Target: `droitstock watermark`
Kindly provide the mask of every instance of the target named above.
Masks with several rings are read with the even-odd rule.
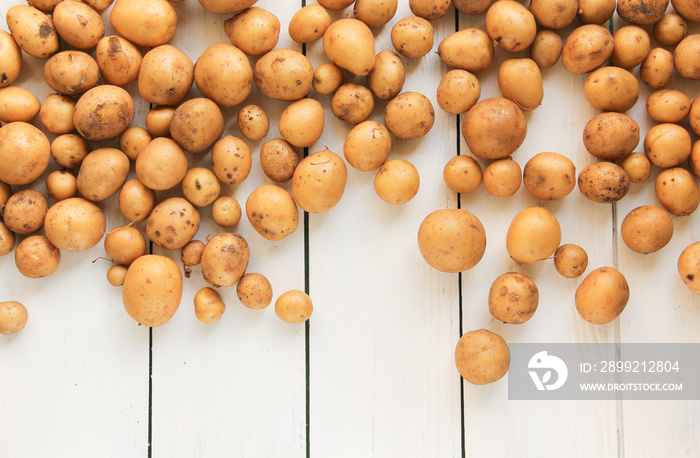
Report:
[[[700,344],[690,343],[539,343],[514,343],[510,345],[511,361],[508,376],[508,398],[515,400],[673,400],[700,400]]]

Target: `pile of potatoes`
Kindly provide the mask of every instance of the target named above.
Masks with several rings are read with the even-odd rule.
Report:
[[[272,284],[263,274],[247,272],[251,251],[242,235],[226,231],[195,241],[201,222],[200,208],[211,207],[212,220],[224,229],[235,228],[244,215],[258,234],[269,241],[279,241],[296,231],[302,212],[327,213],[339,203],[347,185],[348,167],[375,173],[374,188],[379,198],[397,206],[408,202],[419,192],[420,176],[411,162],[390,158],[392,139],[410,140],[424,137],[435,125],[435,109],[426,94],[403,90],[406,74],[404,59],[421,59],[434,49],[448,68],[435,91],[438,108],[461,117],[461,130],[470,153],[452,158],[444,167],[444,184],[456,193],[470,193],[482,185],[493,196],[510,197],[522,187],[540,201],[555,201],[578,189],[584,197],[603,206],[621,200],[632,184],[647,181],[653,167],[661,168],[654,186],[660,204],[636,208],[623,219],[620,235],[634,252],[649,253],[662,249],[672,238],[674,216],[690,215],[700,205],[700,142],[700,100],[666,88],[673,75],[700,80],[700,35],[687,35],[687,22],[700,22],[700,10],[695,0],[665,0],[531,0],[528,5],[512,0],[409,0],[412,15],[398,20],[389,31],[393,50],[375,50],[375,32],[394,18],[399,0],[323,0],[300,8],[287,25],[251,0],[198,0],[203,9],[226,16],[222,26],[231,43],[214,43],[195,59],[168,43],[177,31],[177,11],[168,0],[32,0],[7,10],[8,31],[0,31],[0,198],[0,256],[14,251],[19,273],[36,279],[56,272],[63,251],[85,251],[101,242],[114,265],[106,272],[109,283],[123,288],[124,308],[133,319],[147,326],[163,326],[179,308],[184,280],[197,265],[208,285],[194,296],[195,317],[208,324],[219,320],[226,307],[216,289],[235,286],[239,301],[251,309],[265,309],[273,300]],[[597,161],[578,172],[566,154],[541,152],[521,167],[512,157],[528,135],[525,112],[537,109],[544,101],[542,70],[560,62],[571,73],[584,75],[586,100],[599,111],[582,129],[583,145]],[[445,272],[464,272],[478,264],[485,252],[486,233],[477,216],[464,209],[438,209],[425,217],[418,230],[418,246],[428,265]],[[552,259],[557,272],[568,279],[583,276],[589,264],[584,247],[562,243],[562,229],[554,213],[536,205],[519,212],[509,225],[505,249],[520,266]],[[581,280],[574,302],[583,320],[596,324],[609,323],[621,314],[630,296],[624,275],[612,267],[598,267]],[[473,384],[491,383],[504,376],[510,363],[507,342],[488,330],[474,330],[461,337],[454,358],[461,376]],[[520,272],[506,272],[494,281],[488,297],[489,310],[496,319],[517,325],[527,322],[538,309],[539,292],[533,280]],[[272,183],[261,185],[247,197],[244,210],[236,199],[222,194],[222,184],[242,183],[253,166],[249,142],[265,138],[271,122],[262,107],[245,102],[253,90],[287,104],[278,121],[279,137],[264,143],[259,150],[260,166]],[[315,144],[324,132],[324,106],[309,93],[331,96],[330,111],[352,127],[339,153],[326,148],[300,156],[299,151]],[[22,72],[22,54],[45,60],[42,77],[54,92],[43,101],[15,84]],[[293,289],[277,296],[275,311],[284,322],[303,323],[314,309],[308,294]],[[485,15],[485,29],[465,28],[435,44],[433,24],[453,7],[464,15]],[[639,82],[630,70],[638,66],[641,81],[655,91],[646,102],[647,112],[658,124],[643,136],[636,121],[624,113],[639,101]],[[700,249],[693,244],[679,259],[679,274],[692,290],[700,293]],[[299,45],[318,41],[328,61],[314,68],[303,52],[276,47],[283,26]],[[26,309],[16,301],[0,303],[0,333],[18,332],[27,320]],[[497,52],[509,53],[496,72],[501,96],[482,99],[478,74],[492,65]],[[108,228],[98,203],[115,195],[129,226]],[[135,119],[135,102],[122,85],[137,83],[139,96],[152,106],[143,120]],[[239,107],[236,122],[242,137],[226,133],[222,107]],[[182,267],[168,256],[148,254],[148,241],[160,248],[179,252]],[[61,168],[46,175],[46,196],[30,187],[45,174],[52,160]],[[188,156],[211,155],[210,167],[188,167]],[[386,102],[382,122],[369,120],[376,100]],[[612,34],[606,25],[616,13],[627,24]],[[330,12],[353,7],[344,18],[332,20]],[[159,200],[158,193],[180,188],[180,195]],[[118,34],[105,37],[105,17]],[[192,86],[203,96],[186,99]],[[645,153],[633,152],[641,140]]]

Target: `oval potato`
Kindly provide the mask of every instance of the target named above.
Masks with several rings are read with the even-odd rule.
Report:
[[[123,304],[129,316],[142,325],[152,327],[160,326],[169,321],[178,309],[182,295],[183,281],[179,266],[169,258],[161,255],[148,254],[138,258],[129,266],[124,280],[122,292]]]

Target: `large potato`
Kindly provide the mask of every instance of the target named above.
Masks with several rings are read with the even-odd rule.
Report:
[[[424,95],[418,92],[412,91],[408,91],[400,94],[389,101],[384,110],[384,124],[391,133],[397,137],[403,139],[416,139],[424,136],[432,129],[435,119],[434,109],[430,100]]]
[[[267,240],[278,241],[293,233],[298,228],[298,212],[297,205],[289,192],[279,186],[266,184],[258,187],[250,194],[246,201],[246,215],[251,224],[258,233]]]
[[[220,287],[233,286],[239,281],[246,271],[250,257],[250,252],[248,243],[241,235],[226,232],[222,232],[209,239],[203,250],[200,265],[203,278],[209,283],[215,286]]]
[[[614,66],[607,66],[595,70],[589,74],[584,84],[584,93],[586,98],[592,106],[598,110],[603,111],[625,112],[633,107],[636,103],[639,97],[640,91],[639,83],[636,77],[630,71]]]
[[[510,354],[507,342],[499,335],[484,329],[466,332],[458,341],[455,351],[455,363],[459,373],[467,381],[475,385],[483,385],[495,382],[502,378],[508,371],[510,363]]]
[[[494,60],[495,52],[493,44],[488,34],[482,30],[477,28],[468,28],[453,33],[449,35],[440,42],[437,52],[441,60],[447,65],[452,68],[465,70],[473,73],[483,70],[489,67]]]
[[[510,224],[506,237],[506,249],[513,260],[520,264],[526,265],[541,261],[552,256],[560,245],[561,239],[561,227],[556,217],[548,210],[542,207],[529,207],[517,213]]]
[[[636,26],[630,25],[619,28],[613,35],[613,51],[611,57],[613,65],[629,70],[641,64],[647,56],[650,50],[650,40],[649,35],[643,28]]]
[[[332,22],[323,35],[323,49],[325,54],[330,61],[353,74],[360,76],[366,76],[374,66],[376,53],[374,35],[366,24],[357,19],[351,18],[344,18]]]
[[[461,128],[464,137],[471,152],[478,157],[484,159],[499,159],[507,157],[517,150],[524,140],[527,132],[527,125],[525,117],[521,109],[511,100],[500,97],[494,97],[481,100],[470,109],[464,117]]]
[[[454,273],[468,270],[477,265],[484,255],[486,246],[486,234],[483,226],[479,219],[472,213],[463,209],[441,209],[430,213],[421,223],[418,232],[418,243],[421,254],[428,264],[439,271]]]
[[[512,58],[504,61],[500,66],[498,72],[498,83],[501,93],[504,97],[513,101],[524,111],[529,111],[539,107],[542,102],[544,95],[544,91],[541,72],[534,60],[527,58]]]
[[[598,203],[611,203],[616,202],[623,198],[628,192],[630,188],[630,182],[629,177],[622,167],[612,162],[604,161],[590,164],[583,168],[579,174],[577,181],[579,190],[583,196],[592,201]]]
[[[585,147],[588,152],[597,158],[611,161],[620,159],[633,151],[640,141],[640,128],[636,121],[631,117],[622,113],[612,112],[604,112],[596,115],[585,125],[583,132],[583,142]]]
[[[680,125],[672,123],[662,123],[654,126],[648,130],[643,143],[645,153],[652,164],[660,168],[668,168],[680,165],[690,156],[692,144],[690,133]]]
[[[506,51],[516,53],[524,50],[528,48],[534,40],[537,30],[537,24],[534,16],[525,6],[513,0],[502,0],[493,3],[486,13],[485,20],[486,31],[496,46]]]
[[[658,207],[647,205],[643,205],[632,210],[623,219],[620,230],[620,234],[624,243],[632,250],[638,253],[644,254],[648,254],[659,250],[669,243],[673,234],[673,221],[666,211]]]
[[[253,73],[253,79],[260,92],[272,99],[289,101],[298,100],[304,97],[311,88],[313,79],[313,68],[308,58],[300,52],[290,49],[278,49],[268,52],[257,60]]]
[[[95,59],[98,65],[102,77],[110,84],[121,86],[125,85],[137,79],[143,57],[139,49],[125,38],[114,35],[104,37],[97,43],[95,51]]]
[[[324,213],[333,208],[340,200],[345,190],[347,179],[347,169],[342,158],[327,148],[309,155],[297,164],[292,180],[292,193],[297,204],[304,210],[310,213]]]
[[[168,0],[150,0],[146,3],[142,0],[116,0],[110,12],[109,21],[117,33],[133,43],[146,47],[156,47],[167,43],[173,36],[177,27],[178,19],[176,11]]]
[[[614,46],[614,40],[612,35],[606,28],[596,24],[587,24],[576,28],[575,30],[571,32],[564,42],[562,53],[562,63],[569,72],[576,74],[583,74],[594,70],[604,64],[612,54]]]
[[[199,212],[190,202],[183,198],[179,197],[171,197],[156,205],[147,218],[146,232],[149,239],[157,246],[167,250],[177,250],[183,247],[194,238],[199,227],[201,218]]]
[[[611,322],[619,316],[627,305],[630,295],[629,286],[623,274],[613,267],[602,267],[596,269],[586,276],[577,289],[575,295],[575,305],[580,316],[585,320],[593,324],[605,324]]]
[[[673,60],[676,71],[682,77],[694,80],[700,80],[700,63],[698,57],[700,54],[700,34],[692,34],[685,37],[675,48],[673,55]]]
[[[106,221],[102,210],[95,204],[81,197],[74,197],[59,201],[49,208],[45,217],[44,230],[47,237],[59,250],[75,252],[86,250],[96,245],[103,237],[106,227]]]
[[[6,16],[6,20],[8,28],[17,45],[25,52],[34,57],[45,59],[57,52],[60,46],[60,38],[56,31],[51,17],[38,9],[28,5],[13,5],[7,11]]]
[[[120,149],[106,147],[97,149],[89,153],[82,162],[77,177],[77,187],[82,196],[91,201],[101,201],[117,193],[126,181],[130,170],[130,162],[128,157]]]
[[[166,105],[176,105],[183,99],[190,89],[194,81],[194,65],[191,59],[182,51],[170,45],[160,45],[148,51],[143,57],[138,77],[138,91],[142,98],[151,104]]]
[[[150,254],[139,257],[130,265],[124,280],[122,293],[125,310],[135,320],[145,326],[153,327],[162,325],[169,321],[178,309],[182,295],[183,281],[179,266],[169,258],[164,256]]]
[[[618,0],[616,11],[621,19],[632,24],[643,25],[651,25],[658,21],[666,11],[670,0]]]
[[[31,92],[24,88],[17,86],[5,87],[0,89],[0,122],[8,123],[17,121],[30,122],[39,112],[41,108],[41,103],[37,97]]]
[[[682,17],[686,20],[698,23],[700,23],[700,5],[696,2],[692,0],[671,0],[671,3],[675,11]]]
[[[46,60],[43,70],[44,79],[49,86],[55,91],[60,93],[69,95],[81,93],[92,88],[98,83],[99,77],[99,67],[95,59],[86,52],[70,50],[57,53]]]
[[[135,112],[135,106],[130,94],[119,86],[105,84],[90,89],[81,96],[76,103],[73,115],[73,119],[76,130],[86,139],[95,141],[108,139],[117,137],[130,125],[134,118]]]
[[[0,30],[0,70],[0,88],[10,86],[18,77],[22,68],[22,58],[21,49],[10,34],[4,30]]]
[[[274,49],[279,39],[280,27],[280,20],[271,12],[259,7],[251,7],[242,11],[224,22],[224,31],[229,38],[232,44],[248,55],[253,56],[260,56]]]
[[[105,33],[105,25],[99,13],[89,5],[81,1],[75,0],[64,0],[56,5],[53,11],[53,21],[57,32],[63,41],[76,48],[86,50],[94,48]]]
[[[10,185],[21,185],[30,183],[40,177],[46,169],[51,157],[49,140],[42,131],[30,124],[18,121],[9,123],[0,128],[0,169],[0,181]]]
[[[251,91],[253,83],[253,70],[247,57],[241,50],[230,44],[217,43],[210,46],[200,55],[194,66],[194,83],[202,94],[222,106],[235,106],[247,98]]]

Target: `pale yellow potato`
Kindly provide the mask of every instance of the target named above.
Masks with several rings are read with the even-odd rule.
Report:
[[[629,300],[630,294],[629,286],[623,274],[613,267],[600,267],[588,274],[577,288],[574,301],[579,315],[587,322],[598,325],[610,323],[618,317],[624,310]]]
[[[326,56],[331,62],[355,75],[366,76],[373,68],[376,56],[374,35],[367,25],[358,19],[350,18],[343,18],[335,21],[330,24],[323,36],[323,50]]]
[[[700,54],[700,34],[692,34],[685,37],[675,48],[673,55],[674,66],[678,74],[683,77],[694,80],[700,80],[700,63],[698,57]]]
[[[367,76],[367,84],[373,95],[381,100],[390,100],[400,93],[405,83],[405,67],[403,62],[398,54],[389,50],[385,50],[378,53],[375,57],[375,64],[373,68]]]
[[[225,311],[225,304],[216,290],[210,287],[202,287],[195,295],[193,300],[194,304],[195,315],[199,321],[209,324],[218,321]]]
[[[452,190],[459,193],[468,193],[476,190],[481,185],[483,176],[481,165],[472,157],[465,155],[457,155],[449,160],[443,169],[443,179],[446,185]]]
[[[100,73],[104,80],[110,84],[121,86],[137,80],[143,57],[140,50],[133,44],[124,38],[116,35],[112,35],[101,38],[96,46],[95,53],[95,59],[99,67]]]
[[[230,196],[220,196],[213,202],[211,212],[213,221],[220,226],[225,227],[233,227],[239,223],[242,213],[240,205],[236,199]]]
[[[135,171],[138,178],[145,186],[156,191],[161,191],[170,189],[178,185],[185,176],[188,166],[187,156],[180,146],[170,138],[164,137],[158,137],[149,142],[141,151],[135,162]]]
[[[616,66],[626,69],[631,69],[641,64],[647,56],[650,50],[651,44],[650,38],[646,30],[640,27],[632,25],[628,25],[620,28],[613,34],[613,51],[611,57],[612,63]]]
[[[314,99],[308,98],[304,98],[293,102],[284,109],[280,117],[278,127],[279,131],[283,138],[293,146],[302,148],[310,146],[320,139],[325,125],[324,114],[324,109],[321,103]]]
[[[5,224],[5,223],[0,221],[0,256],[4,256],[11,252],[14,248],[16,240],[16,236]]]
[[[670,83],[674,73],[674,58],[672,53],[662,47],[658,47],[652,49],[642,63],[639,70],[640,79],[652,89],[659,89]]]
[[[618,0],[616,11],[620,18],[629,23],[637,25],[650,25],[655,23],[663,16],[667,9],[670,0]]]
[[[582,74],[590,72],[601,66],[609,59],[612,54],[614,46],[614,41],[613,36],[605,27],[595,24],[585,24],[574,29],[568,36],[564,42],[562,50],[562,63],[566,70],[575,74]]]
[[[392,144],[390,132],[384,125],[376,121],[368,120],[358,124],[350,130],[345,139],[343,147],[344,156],[349,165],[360,171],[370,171],[375,170],[387,161],[390,153]]]
[[[88,140],[100,141],[117,137],[134,121],[135,107],[131,95],[125,90],[118,86],[106,84],[94,87],[83,94],[76,103],[73,115],[73,120],[77,131]]]
[[[199,228],[201,219],[199,211],[188,201],[181,197],[171,197],[157,204],[148,216],[146,226],[146,233],[149,240],[159,247],[168,250],[179,250],[194,238]]]
[[[244,101],[251,92],[253,84],[253,70],[247,56],[240,50],[231,44],[217,43],[206,48],[195,62],[194,69],[194,83],[201,93],[221,106],[234,106]]]
[[[646,106],[647,114],[655,121],[662,123],[679,123],[688,117],[691,109],[691,102],[689,97],[681,91],[672,89],[662,89],[653,92],[647,97]]]
[[[190,203],[197,207],[205,207],[211,205],[219,196],[221,189],[220,183],[214,172],[207,168],[203,167],[193,167],[188,170],[180,184],[183,195]]]
[[[212,148],[211,155],[211,168],[215,175],[222,183],[235,184],[243,182],[249,174],[252,167],[252,155],[249,147],[241,138],[231,135],[226,135],[215,143]]]
[[[170,136],[183,150],[193,153],[203,153],[212,147],[222,136],[224,129],[225,121],[221,110],[217,104],[208,98],[198,97],[187,100],[176,108],[169,125]]]
[[[130,221],[139,222],[144,220],[155,206],[156,196],[155,191],[149,188],[145,185],[137,178],[133,178],[126,181],[118,193],[118,201],[119,207],[123,215]]]
[[[486,246],[486,233],[480,220],[472,213],[463,209],[442,209],[431,212],[421,223],[418,232],[418,243],[421,254],[429,265],[439,271],[454,273],[468,270],[477,265],[484,255]]]
[[[28,320],[28,314],[24,305],[16,301],[5,301],[0,303],[0,334],[9,335],[18,332],[24,328]]]
[[[634,74],[622,68],[614,66],[606,66],[597,69],[591,72],[586,79],[584,85],[584,94],[589,103],[595,108],[600,111],[604,111],[625,112],[631,109],[637,102],[639,98],[640,90],[639,82]]]
[[[398,8],[398,0],[356,0],[354,6],[354,17],[371,27],[379,27],[388,23],[394,16]],[[449,7],[451,2],[447,0],[438,0]],[[414,14],[418,15],[415,11]]]
[[[498,83],[501,94],[506,98],[515,102],[521,110],[526,111],[533,110],[541,105],[544,95],[544,90],[541,72],[536,62],[529,58],[512,58],[504,60],[499,67],[498,74]]]
[[[297,204],[304,210],[310,213],[325,213],[337,205],[344,193],[347,181],[347,169],[344,161],[339,155],[326,148],[326,149],[312,153],[300,161],[294,172],[292,180],[292,194]]]
[[[83,251],[93,247],[102,240],[106,227],[106,222],[102,210],[95,204],[81,197],[74,197],[59,201],[50,207],[47,212],[44,225],[45,236],[60,250],[74,252]]]
[[[202,274],[204,280],[216,287],[223,287],[232,286],[236,284],[244,274],[247,268],[250,256],[249,244],[242,235],[225,232],[217,234],[209,239],[202,252],[202,256],[200,265]]]
[[[525,139],[527,131],[527,125],[525,117],[521,109],[511,100],[501,97],[485,98],[475,104],[466,114],[463,119],[461,129],[463,135],[471,152],[476,156],[483,159],[498,159],[507,157],[516,151]]]
[[[678,124],[668,123],[662,123],[651,127],[647,132],[644,139],[644,151],[652,165],[662,168],[667,168],[681,165],[690,155],[692,146],[690,134],[687,130]]]
[[[622,158],[634,150],[640,142],[640,128],[636,121],[631,117],[623,113],[611,112],[604,112],[596,115],[588,121],[583,130],[583,142],[587,151],[598,159],[614,161]]]
[[[452,68],[465,70],[474,73],[488,68],[494,60],[495,53],[494,46],[490,37],[485,31],[477,28],[467,28],[452,33],[446,37],[439,43],[437,51],[440,58],[445,64]]]
[[[685,216],[694,212],[700,203],[700,189],[692,174],[684,168],[680,167],[673,167],[660,172],[655,181],[655,194],[658,200],[667,211],[675,216]]]
[[[526,275],[518,272],[508,272],[501,275],[493,281],[489,290],[488,299],[489,310],[492,316],[500,321],[510,324],[521,324],[530,320],[537,310],[539,303],[539,291],[534,281]]]
[[[523,170],[523,183],[526,189],[534,196],[542,200],[558,200],[568,195],[576,187],[576,168],[573,162],[569,158],[562,154],[553,152],[543,152],[537,154],[527,161]]]
[[[87,155],[82,162],[77,177],[77,184],[78,190],[82,196],[91,201],[101,201],[117,193],[126,181],[130,170],[130,162],[128,157],[120,150],[115,148],[105,147],[94,150]]]
[[[312,86],[313,74],[313,66],[307,57],[300,52],[290,49],[277,49],[269,52],[259,58],[255,64],[253,72],[253,79],[258,90],[266,96],[275,100],[292,101],[301,99],[306,96]]]
[[[632,183],[641,183],[647,180],[651,175],[651,163],[646,155],[638,152],[633,152],[625,156],[619,165],[624,169]]]
[[[122,292],[123,304],[129,316],[142,325],[152,327],[161,326],[170,320],[179,307],[182,296],[183,280],[179,266],[169,258],[161,255],[148,254],[137,258],[129,267],[124,280]]]
[[[260,149],[260,158],[261,168],[267,177],[276,182],[284,182],[292,179],[294,171],[299,163],[299,154],[293,146],[285,140],[280,138],[275,138],[264,143]]]
[[[671,4],[676,12],[687,21],[691,21],[696,23],[700,23],[700,6],[695,1],[691,0],[671,0]]]
[[[130,126],[120,135],[118,141],[119,147],[127,156],[131,161],[135,161],[142,150],[153,138],[151,134],[145,128],[138,126]]]
[[[522,184],[522,176],[521,169],[518,163],[510,157],[495,160],[490,162],[484,170],[482,179],[484,187],[488,193],[497,197],[507,197],[516,193]]]
[[[553,67],[559,60],[561,56],[563,45],[563,39],[557,32],[547,29],[540,29],[537,33],[530,47],[530,58],[536,62],[539,67],[544,69]]]
[[[455,363],[458,371],[464,380],[475,385],[484,385],[496,382],[505,376],[510,366],[510,355],[508,344],[500,335],[484,329],[470,331],[461,336],[455,348]]]
[[[247,218],[255,230],[265,239],[275,241],[281,240],[294,232],[298,228],[299,217],[297,205],[292,196],[287,190],[276,185],[263,184],[250,193],[246,201],[245,208]]]
[[[12,185],[24,185],[32,182],[41,176],[48,166],[51,157],[49,140],[43,132],[29,123],[19,121],[6,124],[0,129],[0,163],[4,166],[0,167],[0,181]]]
[[[146,115],[145,122],[146,129],[152,137],[168,137],[170,134],[169,128],[171,120],[176,108],[172,106],[156,105],[151,108]]]
[[[452,114],[458,114],[465,113],[477,103],[481,95],[481,86],[477,77],[468,71],[460,69],[454,69],[447,72],[442,78],[437,88],[436,96],[437,102],[441,109]]]
[[[49,94],[41,105],[39,113],[42,124],[48,132],[61,136],[66,134],[70,134],[75,131],[74,117],[76,102],[73,98],[67,95],[59,94]]]
[[[611,203],[616,202],[623,198],[628,192],[630,188],[630,182],[629,177],[622,167],[612,162],[603,161],[590,164],[583,168],[579,174],[577,181],[579,190],[583,196],[592,201],[598,203]]]
[[[213,13],[226,14],[233,14],[238,13],[255,4],[258,0],[198,0],[201,5],[207,10]]]
[[[326,30],[331,23],[331,18],[326,8],[318,4],[309,4],[296,11],[290,20],[288,27],[288,32],[291,39],[299,43],[310,43],[323,37]]]
[[[248,55],[253,56],[260,56],[274,49],[278,42],[281,24],[276,15],[269,11],[259,7],[253,6],[244,10],[232,17],[224,21],[224,30],[232,44]]]
[[[418,16],[408,16],[395,23],[391,31],[391,41],[394,48],[398,53],[410,59],[417,59],[426,55],[432,50],[434,43],[434,29],[432,25],[428,20]]]
[[[105,253],[115,262],[122,265],[128,266],[134,262],[137,258],[146,254],[148,247],[145,239],[140,230],[133,226],[122,226],[111,229],[105,236],[103,244],[104,244]]]
[[[678,14],[670,12],[666,12],[656,23],[653,24],[652,32],[655,39],[661,46],[675,46],[686,36],[688,27],[686,21]]]
[[[311,299],[305,292],[298,290],[289,290],[280,295],[275,302],[275,311],[278,317],[283,321],[292,324],[298,324],[306,321],[311,317],[313,310],[313,304]]]
[[[117,33],[133,43],[145,47],[157,47],[166,43],[172,38],[176,30],[178,22],[177,12],[168,0],[150,0],[146,2],[139,0],[115,0],[109,15],[110,23]]]
[[[678,273],[685,285],[696,294],[700,294],[700,281],[695,281],[700,279],[700,242],[694,242],[687,246],[681,253],[678,259]]]
[[[532,0],[529,5],[528,9],[533,15],[537,24],[543,28],[550,29],[562,29],[568,27],[576,19],[579,8],[579,0]]]
[[[569,243],[560,246],[555,252],[553,258],[555,268],[559,274],[566,278],[578,278],[586,271],[588,264],[588,256],[586,251],[579,245]]]
[[[312,86],[317,93],[324,95],[328,95],[334,93],[344,82],[344,75],[342,69],[333,63],[325,63],[315,68],[313,75]]]
[[[486,31],[496,46],[506,51],[514,53],[520,52],[525,50],[533,43],[537,30],[537,23],[534,16],[525,6],[513,0],[501,0],[492,4],[487,11],[485,17],[485,23]]]
[[[39,112],[41,108],[41,103],[38,98],[30,91],[24,88],[17,86],[11,86],[0,89],[0,122],[7,123],[17,121],[30,122]]]
[[[50,148],[50,154],[54,161],[62,167],[71,168],[78,166],[90,151],[90,146],[84,138],[76,134],[71,133],[58,135],[51,143]],[[71,125],[72,123],[72,114],[71,116]]]
[[[73,47],[84,50],[95,48],[100,39],[104,36],[105,30],[105,25],[99,13],[89,5],[81,1],[75,0],[64,0],[56,5],[52,15],[55,28],[57,32],[63,41]]]
[[[6,21],[9,31],[16,43],[23,51],[32,56],[37,58],[46,59],[59,50],[60,44],[60,38],[55,29],[52,18],[40,10],[28,5],[15,5],[6,10]]]
[[[562,235],[560,225],[555,215],[543,207],[529,207],[516,214],[509,226],[506,237],[506,248],[510,256],[515,262],[525,265],[536,263],[552,256],[560,245]]]
[[[273,289],[268,279],[263,275],[259,273],[247,273],[241,278],[237,284],[236,289],[237,296],[240,302],[245,306],[251,309],[260,310],[266,308],[271,303],[273,295]]]
[[[659,207],[648,205],[642,205],[630,211],[624,218],[621,224],[620,233],[622,239],[626,246],[636,253],[647,254],[655,252],[663,248],[671,241],[674,230],[673,221],[669,213]]]
[[[48,175],[46,179],[46,187],[48,196],[58,201],[78,196],[77,180],[75,176],[70,172],[66,170],[55,170]]]
[[[386,202],[395,205],[403,204],[410,201],[417,193],[420,187],[420,179],[418,171],[413,164],[408,161],[401,159],[394,159],[386,162],[378,169],[374,179],[374,187],[375,191],[380,198]]]
[[[608,21],[612,17],[615,12],[617,4],[617,0],[579,0],[579,3],[577,15],[578,19],[584,24],[591,24],[602,25]]]
[[[0,209],[4,223],[13,232],[21,235],[34,233],[43,227],[48,208],[48,204],[47,200],[41,192],[33,189],[21,189],[11,195]]]
[[[269,132],[270,123],[267,115],[261,107],[253,104],[249,104],[240,109],[237,115],[237,124],[242,135],[248,140],[257,141],[263,139]]]
[[[183,100],[194,82],[194,64],[187,54],[171,45],[164,44],[151,49],[143,56],[137,80],[139,93],[144,100],[152,104],[163,105],[176,105]]]
[[[356,125],[368,119],[372,113],[374,106],[374,98],[372,92],[367,87],[353,83],[346,83],[337,89],[331,100],[331,109],[334,115],[339,119],[350,125]]]
[[[0,67],[2,70],[0,73],[0,89],[12,85],[20,74],[23,66],[22,53],[20,48],[15,41],[11,34],[3,30],[0,30]]]
[[[421,93],[413,91],[408,91],[401,93],[389,101],[384,110],[384,124],[393,135],[399,138],[407,140],[420,138],[426,135],[433,127],[435,120],[435,113],[430,99]]]
[[[107,270],[106,277],[111,286],[123,286],[128,270],[128,266],[118,265],[113,265]]]

